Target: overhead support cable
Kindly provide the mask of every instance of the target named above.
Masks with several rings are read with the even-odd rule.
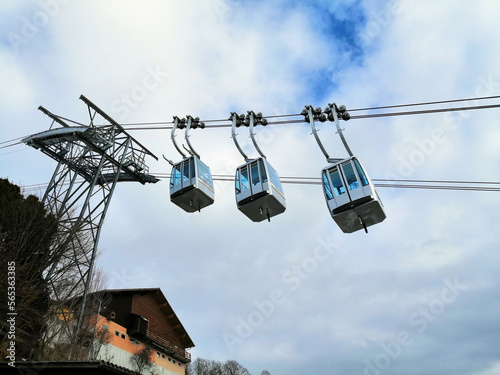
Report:
[[[474,181],[433,180],[406,180],[378,179],[374,178],[373,180],[375,187],[392,188],[430,189],[451,190],[480,191],[500,192],[500,182]],[[282,183],[287,184],[312,185],[321,185],[321,179],[318,177],[302,177],[286,176],[280,178]],[[213,180],[225,182],[234,182],[234,176],[221,174],[212,174]],[[155,173],[155,177],[162,179],[169,179],[171,174],[165,173]]]
[[[20,144],[24,144],[20,141],[13,143],[8,145],[2,146],[1,145],[0,149],[2,149],[15,146]],[[22,137],[20,138],[24,138],[26,137]],[[5,141],[4,143],[6,143]]]
[[[452,112],[500,108],[500,102],[499,104],[481,105],[446,108],[435,108],[419,110],[396,112],[376,113],[360,115],[351,115],[352,120],[363,119],[414,115]],[[383,109],[412,107],[439,104],[498,99],[500,96],[488,96],[483,97],[435,101],[415,103],[362,108],[349,109],[350,112],[359,111],[370,111]],[[120,124],[124,129],[132,131],[147,130],[173,130],[173,121],[158,121],[156,122],[141,122]],[[227,128],[233,125],[226,119],[222,119],[216,120],[212,119],[202,121],[206,123],[216,123],[205,128]],[[304,119],[284,119],[286,120],[269,121],[267,125],[304,124]],[[16,143],[0,146],[0,149],[10,147],[22,142],[15,142],[26,137],[25,136],[6,141],[0,142],[0,145],[14,142]],[[62,122],[67,121],[83,126],[87,125],[50,113],[52,118]],[[301,116],[301,113],[293,114],[271,115],[266,117],[275,119]],[[42,107],[40,110],[49,112]],[[87,100],[84,96],[82,100]]]
[[[500,192],[500,182],[488,181],[464,181],[442,180],[417,180],[413,179],[409,180],[399,179],[379,179],[376,178],[372,179],[376,187],[389,188],[427,189],[456,190]],[[281,182],[285,184],[314,185],[321,185],[321,179],[318,177],[281,176]],[[35,184],[22,186],[23,190],[28,192],[33,191],[45,190],[48,184],[46,183]],[[212,174],[213,180],[224,182],[234,182],[234,175]],[[162,179],[170,179],[171,173],[154,173],[155,177]]]
[[[387,113],[373,114],[363,115],[351,116],[351,119],[356,119],[373,118],[384,117],[401,116],[422,114],[441,113],[445,112],[466,111],[473,110],[486,109],[499,108],[500,104],[493,104],[491,105],[477,106],[467,107],[447,108],[433,109],[417,111],[395,112],[391,113]]]
[[[6,143],[17,141],[20,141],[15,144],[20,144],[23,143],[19,140],[21,140],[26,137],[19,137],[11,140],[0,142],[0,145]]]
[[[500,104],[492,104],[488,105],[465,107],[440,108],[421,110],[394,112],[380,113],[361,115],[352,115],[351,120],[376,118],[415,115],[439,113],[476,110],[500,108]],[[127,130],[131,131],[138,130],[159,130],[163,129],[168,130],[172,129],[172,126],[166,124],[168,123],[156,123],[159,124],[164,124],[166,125],[143,127],[132,127],[138,124],[124,124]],[[268,125],[304,124],[304,119],[298,119],[296,120],[289,120],[269,121]],[[224,128],[228,128],[232,126],[231,123],[223,124],[207,125],[206,129]],[[272,118],[302,116],[301,114],[294,115],[266,116]],[[228,122],[228,120],[218,120],[221,122]]]
[[[495,99],[500,98],[500,96],[487,96],[489,97],[470,98],[439,101],[422,102],[418,103],[408,104],[404,104],[384,106],[372,107],[363,108],[349,109],[350,112],[359,111],[375,110],[382,109],[409,107],[417,106],[430,105],[450,103],[455,103],[469,101],[486,100],[491,99]]]

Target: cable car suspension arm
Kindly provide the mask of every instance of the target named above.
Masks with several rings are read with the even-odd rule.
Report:
[[[348,153],[352,158],[353,154],[349,147],[345,138],[342,133],[344,129],[341,129],[339,123],[338,115],[341,115],[344,120],[347,121],[351,118],[348,112],[346,112],[346,108],[343,104],[338,108],[335,103],[329,103],[327,108],[325,109],[325,113],[327,113],[329,121],[334,121],[337,129],[337,133],[338,133]]]
[[[232,138],[238,150],[245,160],[245,162],[249,160],[248,156],[244,153],[239,144],[236,137],[236,127],[238,127],[245,123],[245,117],[243,114],[239,115],[235,112],[231,112],[231,117],[228,119],[232,121]]]
[[[164,159],[165,160],[172,166],[174,165],[173,161],[169,159],[166,158],[164,154],[162,154],[162,156]]]
[[[266,124],[267,126],[267,120],[263,118],[262,113],[260,113],[260,112],[256,114],[252,111],[248,111],[248,115],[249,123],[250,128],[249,129],[250,137],[257,151],[260,155],[261,157],[265,158],[264,154],[260,149],[254,137],[255,133],[253,132],[253,128],[255,123],[260,123],[265,126]]]
[[[177,128],[182,129],[186,126],[185,123],[185,119],[180,119],[176,116],[173,116],[174,121],[173,122],[173,127],[171,133],[171,139],[174,145],[177,150],[182,156],[184,158],[187,156],[185,155],[177,144],[175,140],[175,132]]]
[[[205,123],[200,121],[199,117],[193,118],[194,117],[188,115],[187,118],[187,124],[185,132],[185,138],[187,143],[190,150],[186,150],[191,154],[193,154],[200,158],[200,156],[194,149],[191,144],[189,140],[190,134],[189,136],[189,131],[191,128],[195,129],[198,127],[202,128],[201,129],[205,128]]]
[[[312,106],[308,105],[304,109],[301,114],[305,116],[305,121],[310,123],[311,129],[314,136],[321,150],[325,156],[328,162],[333,162],[323,145],[317,133],[320,130],[317,130],[314,123],[316,119],[324,123],[326,120],[326,115],[321,113],[323,111],[319,107],[314,110]]]
[[[325,109],[324,114],[320,107],[314,108],[309,105],[302,110],[301,114],[305,117],[305,121],[310,123],[312,132],[321,150],[326,158],[327,162],[334,163],[343,159],[335,158],[331,158],[322,143],[317,133],[319,131],[315,126],[314,122],[317,121],[324,122],[328,119],[336,124],[337,131],[349,155],[353,156],[352,152],[349,147],[342,133],[343,129],[340,128],[339,123],[339,116],[346,121],[350,119],[350,115],[346,110],[345,106],[338,107],[334,104],[330,104]]]

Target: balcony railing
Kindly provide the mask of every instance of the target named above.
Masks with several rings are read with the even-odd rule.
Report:
[[[160,336],[153,332],[148,329],[146,335],[146,337],[150,339],[171,353],[177,355],[181,360],[191,361],[191,353],[180,347],[172,343],[163,337]]]

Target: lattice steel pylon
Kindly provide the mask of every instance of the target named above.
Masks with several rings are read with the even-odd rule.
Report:
[[[57,242],[50,251],[54,261],[46,273],[54,300],[67,302],[81,296],[77,323],[69,334],[77,339],[83,321],[87,296],[93,275],[99,237],[109,204],[117,183],[124,181],[133,181],[141,183],[155,183],[159,180],[148,173],[148,167],[145,163],[145,157],[158,158],[131,136],[114,120],[83,95],[79,98],[87,105],[90,119],[90,125],[73,125],[74,122],[52,113],[42,107],[38,108],[53,120],[49,130],[24,138],[24,143],[41,151],[58,162],[52,177],[43,197],[43,201],[49,211],[59,219],[59,232]],[[63,127],[53,128],[56,123]],[[102,123],[97,123],[96,119],[101,119]]]

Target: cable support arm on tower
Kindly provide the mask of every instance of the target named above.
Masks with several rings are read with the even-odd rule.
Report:
[[[67,128],[71,127],[70,125],[65,122],[58,116],[52,113],[42,106],[39,106],[38,109],[39,110],[43,112],[46,115],[64,127],[68,127]]]
[[[83,95],[82,95],[78,98],[81,100],[89,107],[89,111],[91,107],[95,111],[99,114],[111,124],[117,127],[120,131],[124,131],[123,127],[117,122],[108,115],[95,104]],[[91,115],[91,120],[93,120],[92,116]]]
[[[94,129],[97,128],[104,128],[107,126],[97,126],[93,125],[92,120],[93,122],[93,117],[90,113],[90,109],[92,109],[101,116],[105,119],[111,124],[113,128],[117,128],[119,130],[118,133],[123,133],[140,148],[143,153],[148,155],[152,157],[156,160],[159,158],[150,151],[143,145],[133,137],[125,131],[123,127],[117,122],[108,115],[101,109],[91,101],[83,95],[81,95],[80,98],[89,108],[89,113],[91,120],[91,125]],[[134,147],[134,152],[136,149]]]

